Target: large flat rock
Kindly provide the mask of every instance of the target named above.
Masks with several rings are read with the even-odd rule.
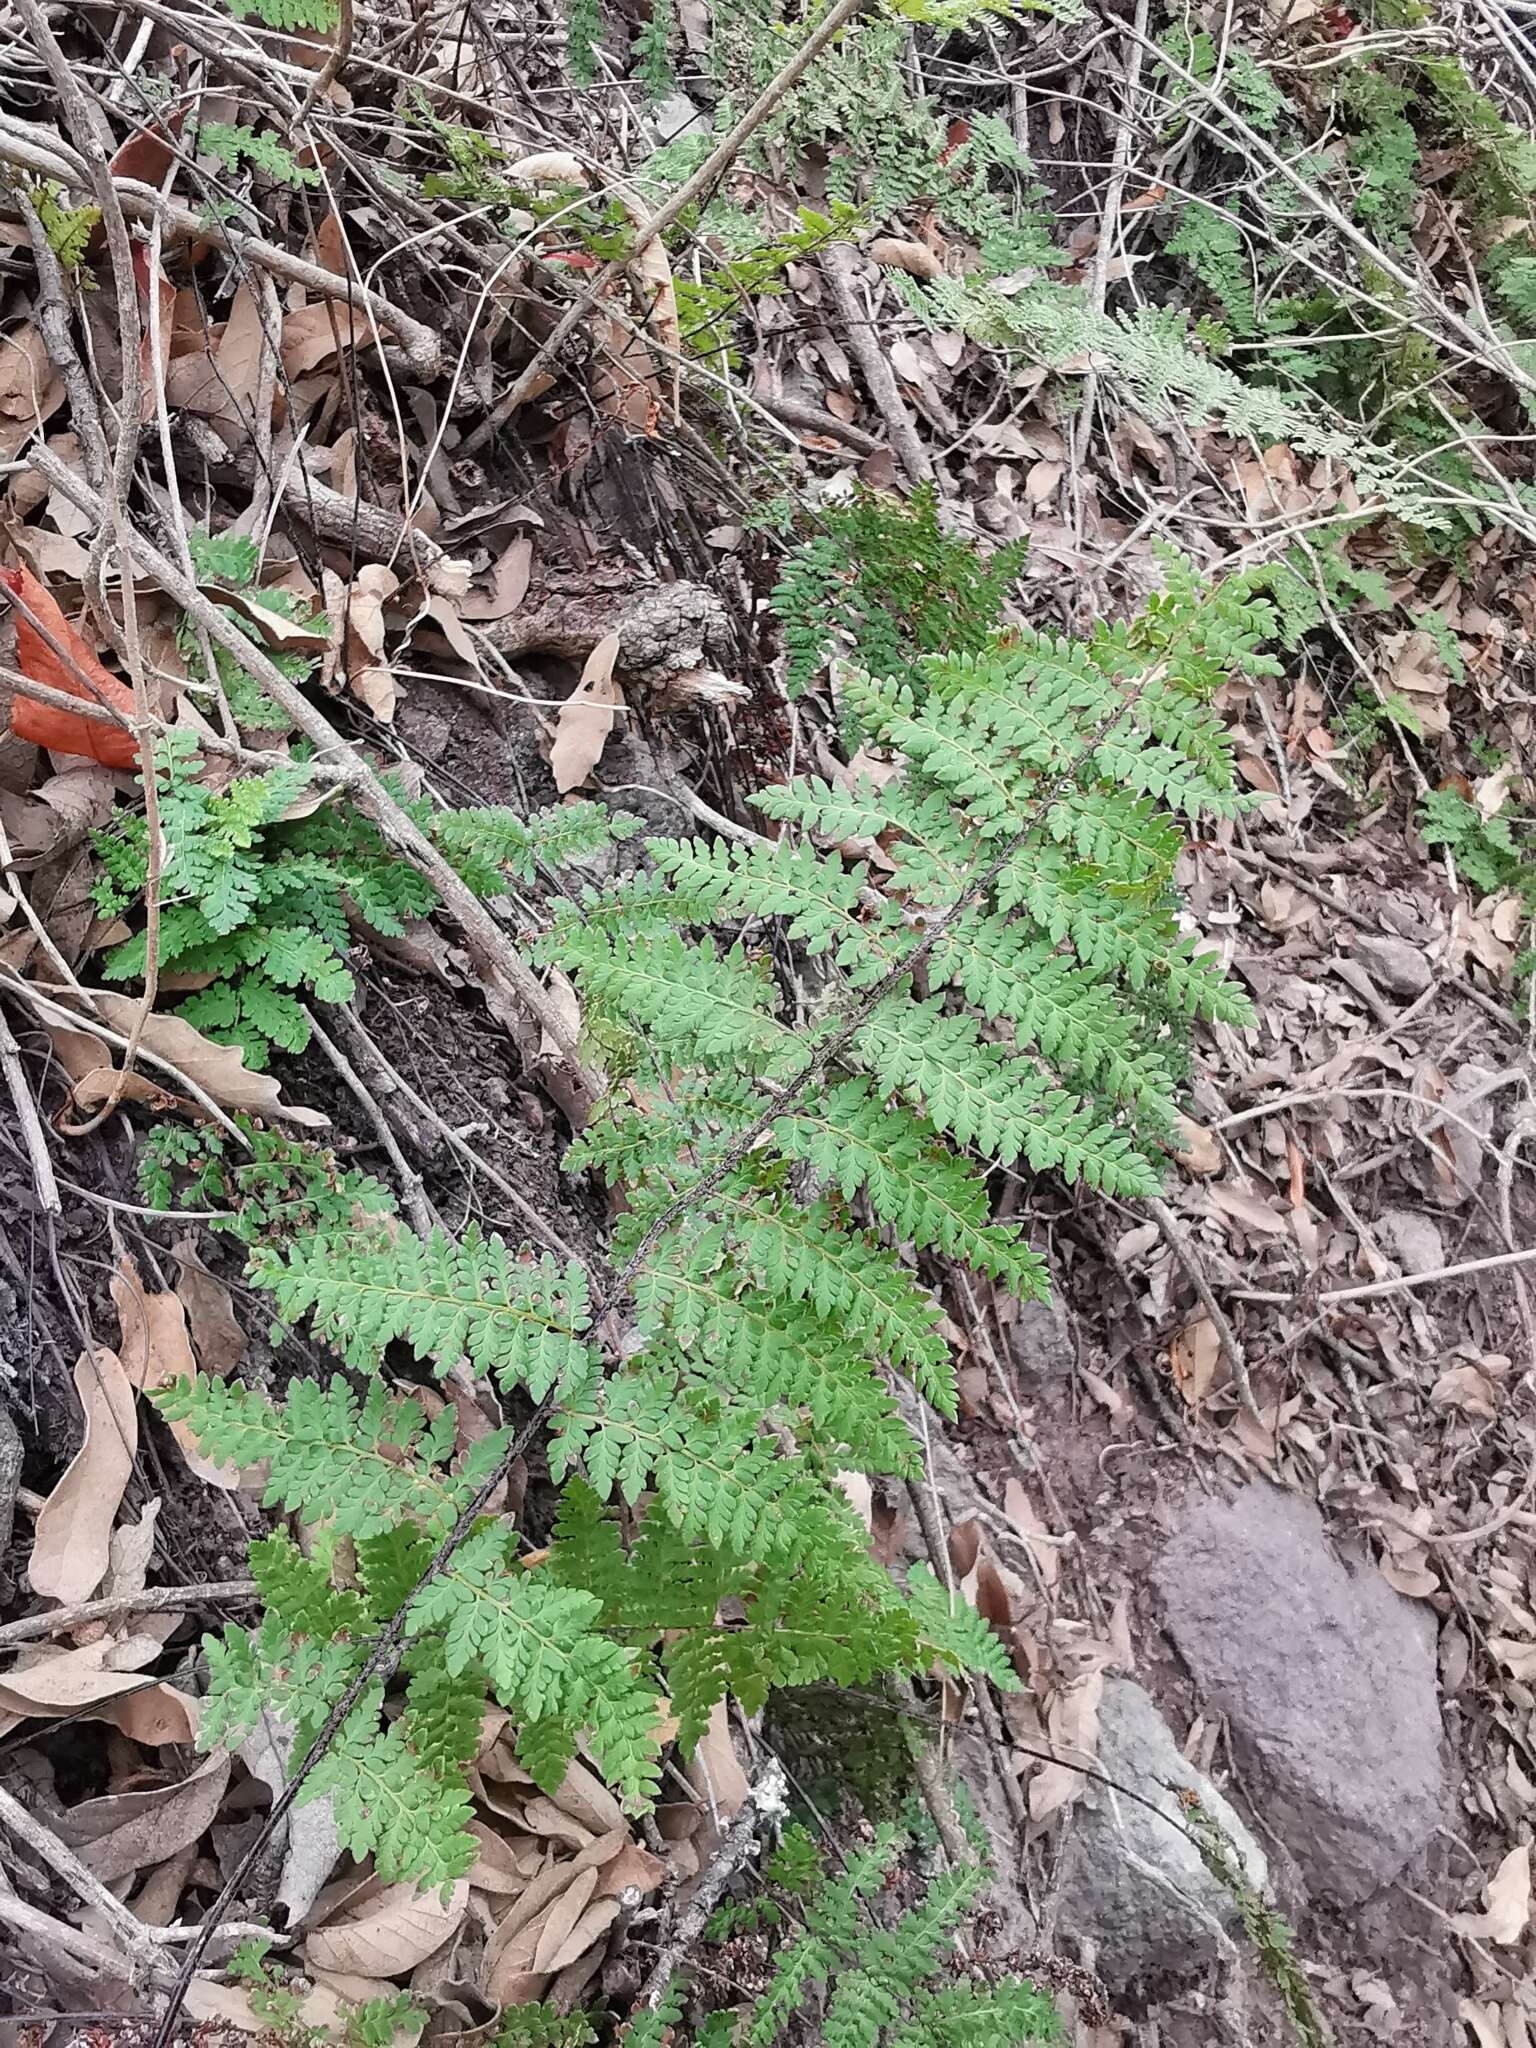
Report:
[[[1156,1568],[1168,1629],[1208,1708],[1227,1715],[1248,1798],[1289,1849],[1313,1898],[1347,1906],[1365,1899],[1402,1873],[1445,1813],[1433,1616],[1394,1592],[1368,1562],[1347,1560],[1335,1552],[1315,1505],[1257,1482],[1226,1503],[1208,1500],[1195,1508]]]

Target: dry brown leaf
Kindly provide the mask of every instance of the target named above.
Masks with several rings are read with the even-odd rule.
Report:
[[[1047,1591],[1057,1583],[1060,1567],[1060,1545],[1038,1515],[1021,1482],[1015,1477],[1010,1477],[1005,1487],[1004,1500],[1005,1513],[1026,1544]]]
[[[112,1527],[134,1464],[138,1440],[138,1422],[133,1385],[117,1355],[101,1346],[78,1359],[73,1379],[85,1414],[83,1445],[37,1515],[28,1578],[33,1592],[69,1604],[91,1598],[108,1568]]]
[[[201,1702],[168,1682],[160,1682],[124,1696],[83,1716],[88,1719],[108,1723],[148,1749],[167,1745],[188,1746],[196,1743],[200,1726]]]
[[[666,1866],[661,1859],[632,1839],[626,1840],[615,1855],[601,1865],[596,1898],[618,1898],[624,1891],[637,1891],[644,1896],[658,1888],[666,1874]]]
[[[531,1832],[579,1850],[586,1848],[595,1838],[595,1832],[548,1798],[542,1796],[526,1800],[523,1807],[524,1823]]]
[[[450,1887],[446,1903],[439,1891],[419,1892],[411,1883],[394,1883],[347,1915],[312,1931],[306,1940],[306,1954],[320,1969],[373,1976],[398,1976],[423,1961],[455,1933],[467,1912],[469,1884],[461,1878]]]
[[[618,1801],[598,1777],[578,1761],[572,1760],[560,1785],[551,1796],[554,1803],[597,1835],[624,1827],[623,1811]]]
[[[1458,1933],[1502,1945],[1511,1945],[1520,1941],[1531,1918],[1532,1894],[1530,1847],[1523,1844],[1509,1851],[1485,1887],[1486,1910],[1480,1914],[1457,1914],[1451,1924]]]
[[[528,535],[519,535],[511,541],[491,568],[489,591],[471,590],[461,602],[459,609],[463,619],[475,622],[499,620],[511,614],[522,602],[529,585],[533,555],[533,541]]]
[[[1502,2023],[1500,2007],[1496,1999],[1481,2003],[1462,1996],[1458,2001],[1458,2016],[1475,2036],[1478,2048],[1511,2048],[1510,2040]],[[1528,2038],[1522,2026],[1521,2040]]]
[[[1045,1719],[1053,1749],[1073,1764],[1091,1766],[1097,1754],[1099,1709],[1103,1691],[1103,1671],[1096,1668],[1086,1671],[1054,1696]],[[1029,1794],[1030,1818],[1038,1823],[1076,1798],[1083,1787],[1082,1770],[1070,1768],[1068,1762],[1044,1764],[1032,1779]]]
[[[555,1974],[567,1968],[585,1954],[616,1920],[620,1909],[618,1898],[598,1898],[593,1899],[559,1947],[550,1951],[548,1935],[541,1942],[534,1969]],[[548,1954],[547,1964],[542,1960]]]
[[[110,1048],[100,1039],[84,1031],[74,1031],[50,1024],[47,1028],[58,1063],[76,1084],[69,1099],[73,1107],[84,1113],[93,1103],[97,1106],[106,1099],[115,1073]],[[176,1110],[195,1118],[202,1108],[193,1098],[180,1096],[136,1069],[121,1085],[120,1099],[140,1102],[161,1111]]]
[[[349,587],[330,571],[325,572],[327,610],[334,621],[343,650],[343,666],[349,688],[384,723],[392,721],[398,700],[398,686],[383,656],[385,633],[384,606],[400,589],[400,578],[383,564],[363,564]]]
[[[177,1917],[179,1903],[195,1858],[195,1850],[188,1846],[148,1875],[139,1891],[127,1902],[135,1916],[146,1926],[168,1927]]]
[[[575,1873],[568,1887],[554,1903],[543,1924],[531,1964],[532,1970],[550,1974],[564,1965],[556,1960],[591,1899],[598,1883],[598,1872],[593,1868]]]
[[[724,1702],[717,1701],[711,1711],[709,1724],[687,1764],[686,1775],[706,1806],[721,1823],[727,1823],[739,1813],[747,1797],[749,1782],[734,1749]]]
[[[137,1522],[120,1524],[113,1532],[109,1547],[109,1564],[99,1590],[99,1598],[115,1598],[142,1592],[146,1584],[157,1533],[157,1524],[163,1504],[161,1497],[155,1496],[145,1506]],[[76,1632],[76,1640],[90,1640],[93,1633],[109,1634],[106,1622],[98,1622]]]
[[[0,1675],[0,1708],[25,1716],[56,1717],[99,1705],[144,1683],[132,1670],[108,1670],[105,1659],[118,1645],[105,1637],[79,1649],[54,1653]],[[151,1646],[154,1655],[159,1653],[159,1642]]]
[[[260,592],[237,591],[209,585],[203,592],[210,600],[231,611],[255,627],[264,645],[274,651],[292,653],[323,653],[331,647],[332,636],[327,622],[312,626],[301,621],[289,619],[260,601]]]
[[[242,281],[234,296],[216,352],[218,382],[226,411],[232,412],[234,420],[245,421],[252,416],[254,400],[261,381],[263,356],[271,345],[265,333],[260,302],[249,281]]]
[[[1450,713],[1446,700],[1451,680],[1436,640],[1429,633],[1418,630],[1382,636],[1378,647],[1386,665],[1383,681],[1389,689],[1406,693],[1426,734],[1439,735],[1449,731]]]
[[[558,1900],[573,1877],[568,1864],[542,1874],[529,1893],[538,1892],[543,1902],[532,1916],[525,1919],[526,1901],[518,1901],[487,1942],[480,1969],[480,1989],[493,2004],[504,2006],[528,2002],[541,1996],[548,1983],[548,1975],[533,1970],[533,1957]]]
[[[180,1272],[175,1291],[185,1309],[197,1362],[205,1374],[224,1378],[242,1361],[246,1339],[234,1315],[230,1290],[198,1259],[195,1240],[189,1235],[178,1240],[171,1248]]]
[[[197,1363],[192,1351],[184,1306],[175,1294],[147,1291],[132,1256],[124,1251],[109,1287],[121,1326],[121,1362],[131,1384],[142,1391],[150,1391],[196,1377]],[[169,1427],[192,1474],[225,1490],[235,1490],[240,1484],[240,1470],[232,1464],[214,1462],[203,1456],[196,1437],[185,1422],[169,1421]]]
[[[30,437],[51,417],[65,398],[65,386],[50,359],[41,335],[30,323],[0,337],[0,461],[14,459]]]
[[[552,150],[529,154],[508,165],[505,174],[509,181],[528,183],[562,183],[586,187],[590,182],[587,170],[581,159],[572,153]]]
[[[471,1820],[468,1830],[479,1842],[479,1853],[475,1863],[466,1874],[466,1881],[472,1888],[503,1896],[521,1896],[529,1882],[528,1874],[520,1868],[516,1851],[508,1841],[482,1820]]]
[[[187,1990],[185,2010],[193,2020],[224,2026],[272,2039],[271,2016],[261,2017],[254,2008],[251,1991],[242,1985],[222,1984],[197,1976]],[[323,2029],[328,2039],[338,2037],[349,2012],[341,1997],[327,1985],[316,1984],[300,2001],[295,2018],[305,2026]]]
[[[569,1867],[573,1872],[605,1868],[621,1851],[630,1838],[628,1827],[620,1826],[596,1836],[571,1860]]]
[[[586,662],[580,681],[559,712],[550,763],[557,790],[563,795],[584,782],[599,760],[615,720],[615,707],[624,704],[623,694],[612,675],[620,649],[620,636],[611,633],[595,647]]]
[[[1222,1360],[1221,1342],[1216,1327],[1208,1316],[1202,1315],[1193,1320],[1176,1334],[1170,1347],[1170,1362],[1175,1382],[1184,1401],[1191,1407],[1199,1407],[1215,1385]]]
[[[1065,464],[1061,462],[1041,460],[1031,466],[1024,479],[1023,486],[1025,497],[1032,510],[1038,510],[1051,501],[1065,472]]]
[[[1275,1235],[1283,1233],[1287,1227],[1283,1217],[1258,1196],[1232,1182],[1213,1182],[1208,1189],[1211,1201],[1224,1215],[1250,1233],[1261,1235]]]
[[[1208,1176],[1220,1171],[1224,1154],[1217,1136],[1181,1113],[1174,1120],[1174,1157],[1191,1175]]]
[[[278,1082],[270,1076],[253,1073],[245,1067],[239,1048],[215,1044],[178,1016],[154,1012],[145,1022],[141,1042],[145,1050],[170,1062],[181,1074],[198,1085],[222,1108],[285,1120],[313,1128],[328,1127],[329,1119],[317,1110],[283,1103]],[[102,1023],[125,1036],[132,1030],[140,1008],[138,999],[104,990],[90,991]],[[90,1075],[77,1086],[75,1099],[82,1107],[97,1106],[106,1099],[109,1084]],[[80,1033],[89,1032],[89,1020],[81,1019]]]
[[[160,1862],[197,1842],[216,1815],[228,1781],[232,1761],[225,1751],[217,1751],[196,1771],[184,1780],[145,1791],[113,1794],[87,1801],[63,1814],[56,1823],[57,1831],[97,1876],[106,1883]]]
[[[459,605],[440,593],[432,593],[426,600],[412,627],[427,618],[437,625],[452,651],[467,666],[479,674],[481,667],[479,649],[463,624]]]
[[[891,237],[881,237],[870,243],[867,254],[880,266],[899,269],[915,277],[930,280],[941,276],[943,266],[937,255],[923,243]]]
[[[376,339],[368,319],[354,319],[347,307],[330,300],[321,300],[287,315],[282,328],[281,351],[283,369],[290,379],[301,378],[335,355],[340,347],[366,348],[374,345]]]

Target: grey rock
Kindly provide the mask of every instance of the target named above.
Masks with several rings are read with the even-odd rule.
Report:
[[[1234,1960],[1238,1911],[1230,1891],[1208,1872],[1187,1830],[1177,1788],[1191,1789],[1232,1841],[1251,1882],[1262,1892],[1268,1877],[1264,1855],[1223,1796],[1184,1759],[1152,1699],[1139,1685],[1115,1679],[1105,1685],[1100,1713],[1097,1770],[1115,1785],[1089,1780],[1074,1810],[1056,1898],[1056,1932],[1093,1948],[1092,1966],[1116,1993],[1166,1988]]]
[[[1069,1379],[1075,1367],[1076,1353],[1069,1318],[1054,1297],[1051,1301],[1021,1300],[1014,1306],[1006,1327],[1008,1347],[1013,1361],[1027,1385]]]
[[[1423,947],[1394,934],[1360,934],[1355,940],[1354,955],[1378,984],[1395,994],[1413,998],[1430,988],[1433,977],[1432,969]]]
[[[1395,1593],[1368,1562],[1346,1562],[1333,1549],[1316,1506],[1262,1483],[1253,1483],[1228,1503],[1205,1501],[1194,1510],[1156,1567],[1169,1631],[1208,1706],[1227,1715],[1247,1794],[1294,1858],[1312,1897],[1339,1905],[1357,1904],[1397,1877],[1428,1839],[1446,1805],[1432,1615]]]
[[[710,117],[701,112],[686,93],[675,91],[655,104],[648,117],[659,147],[692,136],[708,136],[713,132]]]
[[[1446,1262],[1443,1239],[1439,1228],[1432,1218],[1420,1212],[1406,1209],[1392,1209],[1382,1212],[1376,1220],[1376,1231],[1406,1272],[1415,1275],[1438,1271]]]

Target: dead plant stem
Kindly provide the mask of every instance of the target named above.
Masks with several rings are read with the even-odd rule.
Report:
[[[251,1578],[143,1590],[99,1598],[31,1616],[0,1626],[0,1652],[24,1643],[54,1639],[88,1623],[113,1620],[129,1615],[253,1601],[259,1597],[260,1587]]]

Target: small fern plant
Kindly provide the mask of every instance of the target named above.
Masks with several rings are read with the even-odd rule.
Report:
[[[727,1947],[720,1960],[760,1942],[768,1948],[769,1982],[751,2004],[712,2011],[694,2036],[698,2048],[767,2048],[800,2036],[797,2024],[811,2019],[827,2048],[994,2048],[1058,2038],[1059,2021],[1051,1999],[1025,1978],[1007,1977],[990,1983],[962,1971],[954,1953],[955,1934],[975,1901],[985,1875],[980,1866],[948,1871],[923,1884],[899,1865],[908,1840],[889,1824],[835,1870],[805,1828],[791,1827],[767,1867],[761,1896],[721,1907],[707,1928],[707,1940]],[[892,1895],[902,1903],[893,1914],[888,1907]]]
[[[980,654],[1000,624],[1005,602],[1027,558],[1028,540],[1009,542],[984,559],[973,546],[946,533],[939,523],[936,491],[924,484],[905,502],[870,491],[861,492],[850,505],[829,508],[821,515],[821,531],[796,546],[785,560],[773,601],[784,634],[787,688],[798,696],[825,670],[829,653],[851,653],[867,672],[880,679],[915,678],[918,660],[927,654]]]
[[[1173,875],[1189,821],[1239,809],[1227,739],[1205,700],[1235,669],[1261,670],[1274,612],[1242,584],[1207,594],[1177,562],[1144,614],[1073,643],[1016,630],[882,677],[840,666],[833,681],[855,735],[891,764],[882,788],[799,780],[756,799],[773,836],[742,843],[648,840],[646,864],[606,887],[569,888],[542,917],[535,953],[573,978],[614,1081],[565,1163],[624,1195],[606,1266],[466,1233],[420,1237],[366,1207],[253,1251],[247,1277],[271,1295],[281,1330],[305,1325],[362,1383],[294,1381],[283,1399],[213,1380],[162,1397],[216,1459],[268,1470],[267,1497],[317,1530],[306,1556],[282,1533],[256,1547],[266,1618],[208,1648],[212,1685],[202,1739],[233,1741],[271,1704],[311,1736],[357,1676],[380,1626],[398,1615],[406,1643],[403,1697],[368,1689],[305,1789],[332,1792],[347,1845],[388,1875],[453,1876],[473,1860],[466,1776],[488,1694],[509,1710],[525,1767],[553,1787],[581,1743],[634,1810],[654,1794],[665,1718],[687,1750],[727,1692],[755,1712],[774,1688],[944,1670],[1017,1683],[997,1638],[921,1566],[899,1584],[874,1559],[839,1474],[915,1476],[920,1459],[898,1386],[953,1416],[956,1384],[934,1284],[953,1260],[1018,1295],[1043,1295],[1046,1272],[1017,1226],[992,1220],[990,1171],[1053,1171],[1124,1198],[1155,1193],[1188,1019],[1248,1023],[1247,1002],[1179,929]],[[385,1391],[386,1352],[446,1371],[463,1361],[547,1422],[546,1465],[560,1495],[550,1545],[527,1557],[506,1521],[484,1514],[432,1574],[426,1565],[515,1441],[504,1428],[455,1459],[451,1413]],[[845,851],[853,841],[884,848],[887,880]]]
[[[157,964],[195,989],[177,1013],[215,1042],[239,1045],[248,1068],[264,1070],[274,1051],[302,1053],[313,1034],[304,999],[328,1005],[350,1001],[356,984],[346,958],[355,924],[392,937],[434,908],[437,893],[413,865],[392,853],[379,831],[345,798],[315,806],[309,764],[299,757],[219,788],[205,781],[194,734],[177,729],[155,751],[163,852]],[[514,878],[531,883],[543,861],[576,859],[631,829],[588,802],[554,807],[527,821],[502,806],[436,813],[428,806],[413,807],[472,889],[495,896]],[[94,837],[102,868],[93,897],[103,916],[129,915],[141,907],[149,876],[147,823],[143,812],[121,812]],[[139,980],[147,971],[147,931],[113,948],[103,970],[108,981]]]

